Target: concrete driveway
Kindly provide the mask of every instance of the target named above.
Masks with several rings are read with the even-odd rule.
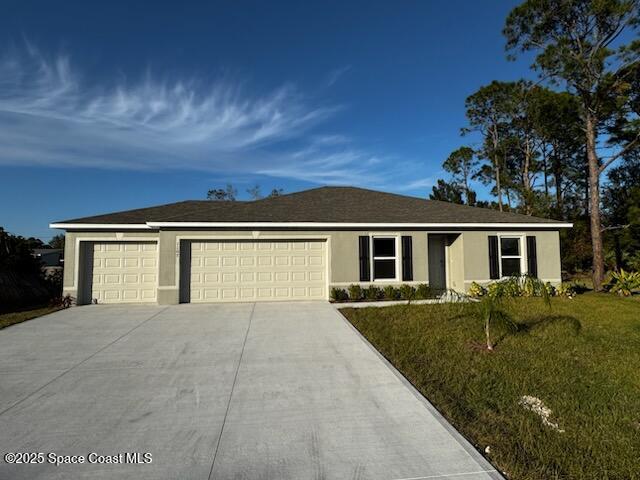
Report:
[[[484,459],[443,420],[436,411],[391,368],[329,304],[312,302],[168,306],[85,306],[62,311],[0,331],[0,452],[44,452],[44,464],[11,465],[0,458],[0,479],[134,478],[139,479],[271,479],[275,480],[334,479],[476,479],[501,478]],[[152,463],[96,463],[51,465],[54,456],[77,455],[88,461],[122,460],[119,453],[151,453]]]

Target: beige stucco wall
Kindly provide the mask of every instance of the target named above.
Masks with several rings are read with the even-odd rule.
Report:
[[[391,232],[364,231],[208,231],[160,231],[160,261],[158,303],[177,303],[179,293],[179,239],[209,239],[221,238],[254,240],[259,239],[277,239],[304,238],[328,241],[329,271],[329,287],[336,286],[345,287],[353,283],[359,283],[359,277],[358,236],[373,234],[391,235],[411,235],[413,239],[413,257],[414,283],[426,282],[427,278],[426,247],[426,235],[422,232],[395,231]]]
[[[299,238],[320,239],[328,241],[329,271],[329,286],[345,287],[353,283],[359,283],[358,236],[363,235],[411,235],[413,239],[413,262],[414,284],[428,282],[427,251],[427,231],[284,231],[210,231],[144,230],[146,231],[96,232],[67,232],[65,250],[64,293],[77,297],[77,267],[78,253],[78,241],[159,240],[158,303],[163,304],[179,303],[179,240],[184,239],[284,239]],[[453,237],[448,249],[448,263],[449,287],[461,291],[466,290],[472,281],[489,282],[488,245],[488,235],[501,233],[490,231],[464,231]],[[559,235],[557,231],[519,232],[523,235],[535,235],[537,239],[539,277],[545,281],[560,282],[560,264]]]
[[[560,240],[558,231],[521,231],[515,232],[493,231],[466,231],[464,235],[464,279],[466,290],[473,281],[483,284],[490,282],[489,275],[488,248],[488,236],[493,235],[511,235],[536,236],[538,276],[541,280],[550,282],[554,284],[560,283],[561,277]],[[527,256],[526,247],[526,241],[523,241],[523,253],[525,260]]]

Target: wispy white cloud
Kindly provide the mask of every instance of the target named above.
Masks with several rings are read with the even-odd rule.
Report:
[[[398,170],[386,158],[357,147],[345,134],[321,132],[328,121],[342,110],[339,105],[318,105],[289,83],[263,95],[250,95],[226,80],[206,85],[194,80],[162,80],[149,73],[138,81],[93,84],[86,81],[66,55],[48,57],[28,43],[22,50],[14,50],[0,57],[0,165],[29,165],[131,169],[145,170],[190,169],[236,175],[269,175],[326,184],[349,184],[375,186],[400,185]],[[329,74],[329,83],[333,83],[351,67],[345,67]]]
[[[423,177],[425,178],[420,178],[401,184],[397,186],[397,190],[404,191],[420,190],[434,186],[437,182],[431,177]]]
[[[335,70],[330,71],[326,78],[326,87],[330,87],[337,83],[339,79],[352,69],[352,65],[347,65],[342,67],[334,69]]]

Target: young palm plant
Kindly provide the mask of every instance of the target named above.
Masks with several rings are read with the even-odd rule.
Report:
[[[491,333],[493,326],[502,325],[512,331],[516,329],[516,325],[507,312],[505,304],[508,300],[522,295],[529,296],[538,296],[542,297],[545,303],[550,307],[551,303],[549,292],[544,283],[538,279],[527,275],[511,277],[495,283],[491,285],[486,296],[482,297],[479,303],[479,313],[484,322],[484,327],[486,343],[486,347],[488,351],[493,351],[495,346]]]

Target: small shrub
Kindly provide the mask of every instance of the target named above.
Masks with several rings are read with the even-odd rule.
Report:
[[[363,297],[363,293],[362,289],[359,285],[353,284],[348,287],[348,296],[351,301],[358,301],[362,299]]]
[[[366,300],[370,300],[372,301],[381,299],[383,295],[383,291],[378,287],[372,285],[365,289],[364,289],[363,293]]]
[[[336,287],[332,288],[330,293],[331,299],[337,302],[348,300],[349,297],[345,289],[339,288],[334,288]]]
[[[416,299],[429,299],[434,297],[433,293],[429,285],[427,284],[419,284],[416,288],[416,290],[415,295]]]
[[[414,299],[416,293],[416,289],[413,287],[409,285],[404,284],[399,287],[399,290],[401,299],[406,300],[410,300]]]
[[[71,307],[75,301],[75,299],[68,294],[67,295],[60,297],[55,297],[51,299],[50,304],[51,307],[60,307],[64,309]]]
[[[488,298],[489,297],[493,298],[500,297],[503,290],[502,284],[499,282],[495,282],[488,284],[486,290]]]
[[[508,298],[512,298],[522,296],[524,292],[521,278],[517,277],[511,277],[511,278],[504,280],[503,287],[503,296]]]
[[[552,297],[557,295],[557,290],[550,282],[546,282],[545,287],[548,296]]]
[[[396,300],[400,298],[400,293],[398,289],[391,285],[388,285],[384,287],[384,298],[388,300]]]
[[[477,298],[483,297],[483,296],[487,295],[487,289],[479,284],[473,281],[469,288],[468,294],[472,297]]]
[[[571,299],[576,295],[577,291],[575,286],[571,284],[567,283],[561,283],[556,289],[556,295],[559,297],[567,298]]]
[[[493,298],[499,297],[502,298],[512,298],[522,296],[523,290],[520,277],[511,277],[506,279],[492,283],[487,286],[487,295]]]
[[[612,272],[611,276],[612,276],[609,286],[611,292],[616,293],[620,296],[626,297],[631,296],[633,290],[640,288],[640,272],[629,272],[622,269],[618,272]]]

